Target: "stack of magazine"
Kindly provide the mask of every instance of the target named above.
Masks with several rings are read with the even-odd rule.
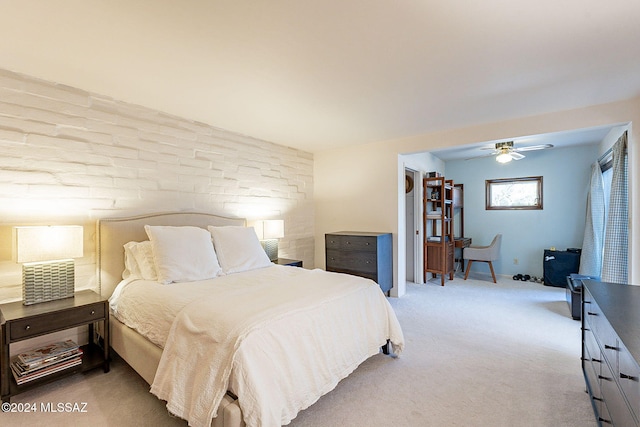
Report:
[[[59,371],[82,364],[82,349],[72,340],[66,340],[68,341],[58,342],[25,352],[13,357],[11,365],[12,371],[17,384],[20,385],[36,379],[41,378]]]

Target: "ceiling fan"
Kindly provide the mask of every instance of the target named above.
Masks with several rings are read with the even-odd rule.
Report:
[[[489,154],[477,157],[486,157],[496,155],[496,160],[500,163],[506,163],[512,160],[519,160],[525,157],[525,156],[519,152],[528,151],[532,151],[552,148],[555,147],[551,144],[536,145],[530,146],[525,146],[516,148],[513,141],[508,141],[502,142],[495,143],[495,148],[485,147],[480,149],[489,149],[494,150]]]

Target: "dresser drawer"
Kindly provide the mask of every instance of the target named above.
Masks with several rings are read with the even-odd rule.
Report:
[[[624,346],[621,345],[619,357],[619,384],[636,418],[640,419],[640,368]]]
[[[600,370],[600,364],[586,361],[584,367],[584,374],[591,394],[598,402],[602,401],[599,378]]]
[[[327,249],[326,254],[326,268],[329,270],[347,270],[357,272],[370,273],[375,274],[377,271],[377,258],[375,253],[342,251]]]
[[[584,340],[584,344],[585,348],[583,357],[585,358],[585,366],[589,364],[592,366],[594,371],[596,375],[600,373],[600,365],[603,361],[602,355],[599,347],[593,334],[589,331],[585,331]]]
[[[75,324],[79,325],[101,320],[105,317],[105,304],[101,302],[82,307],[81,309],[69,310],[64,310],[33,317],[26,319],[17,320],[10,322],[9,329],[10,337],[11,341],[28,338],[51,332],[57,329],[65,329]]]
[[[589,291],[586,287],[583,287],[582,292],[582,298],[584,314],[583,318],[586,324],[588,324],[590,328],[592,327],[591,322],[594,320],[588,316],[587,317],[587,312],[591,311],[591,307],[593,306],[597,307],[597,305]],[[595,310],[599,310],[598,308]]]
[[[335,249],[339,250],[375,252],[377,249],[377,237],[373,236],[361,236],[339,235],[334,235],[328,234],[326,237],[326,250]]]
[[[632,427],[638,425],[634,417],[623,396],[620,392],[612,373],[605,364],[602,365],[603,372],[600,376],[601,380],[600,384],[601,388],[602,396],[608,412],[608,416],[602,413],[602,418],[609,420],[616,426]]]
[[[613,370],[617,372],[618,366],[618,339],[617,335],[598,306],[595,302],[592,302],[585,306],[585,325],[592,330],[593,334],[598,337],[600,345],[604,353],[605,358],[609,361]]]

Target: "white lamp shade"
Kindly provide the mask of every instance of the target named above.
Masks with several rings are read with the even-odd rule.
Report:
[[[284,237],[284,220],[264,220],[262,221],[257,221],[254,227],[258,236],[259,240],[278,239]]]
[[[13,227],[13,260],[19,263],[59,260],[83,257],[83,226],[24,226],[24,227]]]

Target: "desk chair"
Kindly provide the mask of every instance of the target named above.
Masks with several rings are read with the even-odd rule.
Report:
[[[463,249],[463,259],[468,260],[468,262],[464,279],[467,280],[469,272],[474,261],[483,262],[487,262],[489,265],[494,284],[497,283],[493,267],[492,262],[499,259],[499,257],[502,234],[497,234],[489,246],[471,246]]]

